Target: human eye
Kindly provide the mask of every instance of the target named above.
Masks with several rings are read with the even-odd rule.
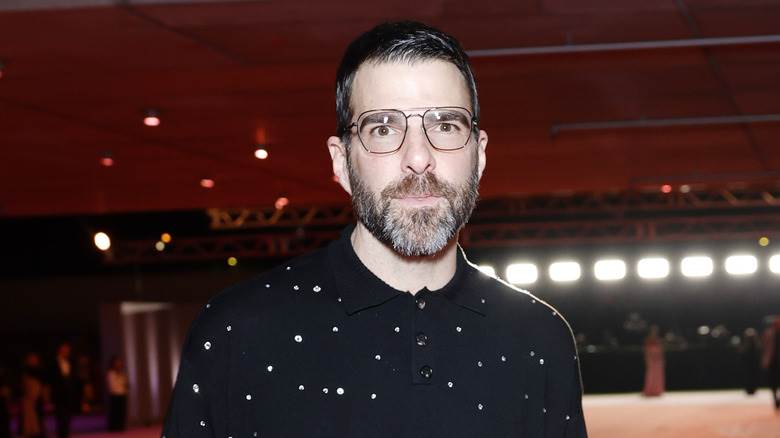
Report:
[[[455,110],[431,110],[426,116],[425,124],[427,132],[441,135],[459,135],[468,130],[468,117]]]
[[[400,134],[404,131],[403,121],[397,114],[391,113],[377,113],[367,115],[361,124],[361,132],[373,137],[378,137],[382,138]]]

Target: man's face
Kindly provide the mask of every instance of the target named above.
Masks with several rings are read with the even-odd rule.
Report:
[[[395,251],[404,256],[424,256],[436,254],[447,245],[469,218],[476,201],[479,181],[485,162],[486,132],[471,136],[465,148],[452,151],[441,151],[433,148],[423,132],[421,117],[409,117],[406,136],[400,150],[388,155],[373,155],[364,149],[354,129],[350,148],[345,148],[335,136],[328,140],[334,161],[334,170],[345,190],[351,193],[354,210],[360,222],[379,240],[393,247]],[[411,63],[365,63],[357,71],[353,82],[352,97],[353,121],[361,112],[377,109],[401,109],[407,114],[420,114],[428,107],[456,106],[471,109],[468,90],[459,70],[451,63],[434,60]]]

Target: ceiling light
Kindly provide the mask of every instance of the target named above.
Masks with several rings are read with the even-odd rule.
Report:
[[[649,279],[659,279],[667,277],[670,271],[670,264],[667,259],[660,257],[650,257],[639,260],[637,264],[637,272],[640,278]]]
[[[144,121],[143,119],[145,125],[151,127],[155,127],[160,125],[159,111],[152,109],[148,109],[144,111]]]
[[[623,279],[626,275],[626,265],[624,261],[617,259],[606,259],[597,261],[594,265],[594,275],[598,280],[607,281],[611,281]]]
[[[111,245],[111,241],[109,236],[104,232],[98,232],[93,236],[94,243],[97,248],[102,251],[105,251],[109,249]]]
[[[535,283],[538,278],[538,269],[536,265],[532,263],[515,263],[509,265],[506,270],[506,279],[509,283],[522,285]]]
[[[684,276],[688,277],[697,278],[706,277],[712,274],[714,269],[713,261],[710,257],[702,256],[691,256],[683,259],[681,263],[681,271]]]
[[[770,240],[768,237],[764,236],[760,238],[759,238],[758,242],[760,246],[765,247],[769,245],[770,241]]]
[[[157,241],[155,244],[155,249],[160,252],[164,250],[166,246],[164,242],[160,241]]]
[[[558,282],[570,282],[578,280],[581,275],[581,268],[579,263],[572,261],[559,261],[551,264],[549,268],[549,275],[552,280]]]
[[[672,189],[672,186],[668,184],[665,184],[661,186],[661,191],[666,194],[671,193]]]
[[[165,232],[166,233],[162,233],[161,236],[160,240],[164,243],[170,243],[172,239],[172,237],[169,233]]]
[[[268,158],[269,154],[265,146],[261,144],[257,144],[255,150],[254,155],[257,159],[264,160]]]
[[[111,151],[105,151],[101,157],[100,160],[100,164],[105,167],[110,167],[114,165],[114,160],[113,160]]]
[[[205,178],[200,180],[200,183],[201,187],[209,189],[213,188],[215,186],[215,182],[213,179]]]
[[[289,203],[289,199],[285,197],[281,197],[276,200],[274,205],[277,210],[280,210],[286,207]]]
[[[227,263],[229,266],[234,267],[237,265],[238,261],[236,257],[235,257],[232,256],[227,259]]]

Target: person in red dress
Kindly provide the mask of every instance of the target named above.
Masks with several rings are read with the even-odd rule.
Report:
[[[657,324],[650,327],[650,331],[644,342],[645,374],[645,379],[643,391],[643,396],[661,396],[665,390],[665,366],[663,346],[658,334],[659,330]]]

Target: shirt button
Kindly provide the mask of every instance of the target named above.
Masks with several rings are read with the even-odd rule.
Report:
[[[425,308],[426,302],[423,298],[418,298],[416,301],[417,307],[421,310]]]
[[[418,346],[424,346],[428,344],[429,339],[427,335],[423,333],[418,333],[416,336],[416,341]]]
[[[431,367],[430,367],[426,365],[422,367],[421,367],[419,371],[420,375],[426,379],[430,379],[432,376],[433,371]]]

